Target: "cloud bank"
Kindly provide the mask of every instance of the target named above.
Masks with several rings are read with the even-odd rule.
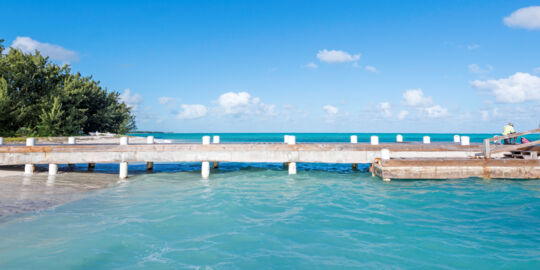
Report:
[[[32,39],[29,37],[17,37],[13,43],[12,42],[11,48],[18,49],[25,53],[33,53],[36,49],[43,55],[48,56],[50,59],[60,61],[66,63],[75,62],[79,60],[79,56],[77,52],[66,49],[58,45],[51,44],[47,43],[42,43]]]

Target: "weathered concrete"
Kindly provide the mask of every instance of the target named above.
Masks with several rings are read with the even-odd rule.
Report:
[[[392,160],[379,160],[372,165],[373,173],[384,180],[397,179],[454,179],[475,177],[486,178],[525,179],[540,179],[540,160],[497,159],[394,159]]]

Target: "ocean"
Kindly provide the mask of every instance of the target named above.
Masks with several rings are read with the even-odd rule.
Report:
[[[413,180],[384,182],[368,173],[366,164],[354,172],[348,164],[298,164],[298,175],[288,175],[281,164],[221,163],[219,169],[213,169],[207,181],[200,178],[200,163],[156,164],[154,173],[146,173],[144,164],[130,165],[130,178],[106,188],[93,191],[82,198],[53,208],[11,216],[0,220],[0,269],[540,269],[540,180],[493,180],[479,179]],[[154,133],[155,139],[168,139],[180,142],[200,142],[203,135],[221,135],[221,142],[282,142],[284,134],[180,134]],[[297,142],[348,142],[350,134],[315,134],[297,133]],[[423,135],[430,135],[432,142],[453,140],[453,134],[403,134],[405,141],[421,141]],[[118,172],[118,165],[96,164],[96,173]],[[381,142],[394,142],[396,134],[378,134]],[[468,134],[474,143],[494,134]],[[356,134],[360,142],[367,142],[372,134]],[[81,165],[72,170],[83,172],[87,166]]]

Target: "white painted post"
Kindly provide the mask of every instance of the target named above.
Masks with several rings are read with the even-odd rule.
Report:
[[[125,136],[121,137],[120,138],[120,145],[128,145],[129,143],[129,137]]]
[[[460,136],[458,135],[454,135],[454,143],[460,143]]]
[[[215,135],[214,137],[213,135],[213,143],[215,144],[219,144],[220,142],[220,136]]]
[[[370,141],[371,145],[377,145],[379,144],[379,140],[378,136],[371,136],[371,137]]]
[[[289,134],[287,143],[290,145],[294,145],[296,143],[296,139],[295,136],[290,135]]]
[[[147,171],[153,170],[153,165],[155,164],[151,161],[147,161],[146,166],[146,170],[149,170]],[[148,143],[146,144],[153,144],[155,143],[154,136],[147,136],[146,142]]]
[[[390,159],[390,153],[389,149],[381,149],[381,158],[382,160],[386,160]]]
[[[400,134],[399,133],[396,137],[396,142],[399,143],[403,142],[403,136]]]
[[[212,143],[215,144],[219,144],[220,142],[220,136],[214,135],[213,138]],[[219,162],[215,161],[213,162],[212,163],[212,168],[217,169],[219,166]]]
[[[68,137],[68,144],[76,144],[76,138],[74,137]]]
[[[3,145],[4,143],[4,138],[2,137],[0,137],[0,145]]]
[[[202,139],[202,144],[210,144],[210,136],[203,136]]]
[[[120,169],[119,178],[122,179],[126,179],[128,176],[128,163],[126,162],[121,162],[120,165]]]
[[[291,175],[295,175],[297,173],[297,169],[296,162],[290,162],[288,168],[288,174]]]
[[[24,174],[26,175],[30,175],[34,174],[35,170],[35,165],[33,164],[25,164],[25,169]],[[26,146],[35,146],[35,138],[31,137],[26,139]]]
[[[207,179],[209,177],[210,171],[210,165],[208,161],[204,161],[203,163],[202,161],[202,170],[201,172],[202,178]]]
[[[49,164],[49,175],[56,175],[58,171],[58,165],[56,164]]]
[[[430,137],[428,136],[423,136],[423,143],[426,144],[430,144]]]
[[[461,136],[461,145],[470,145],[470,138],[467,136]]]
[[[358,139],[357,135],[352,135],[350,138],[350,140],[352,144],[356,144],[358,143]]]
[[[284,135],[284,143],[287,144],[288,144],[289,136],[290,135]]]
[[[147,144],[154,144],[155,142],[154,136],[147,136],[146,140]]]

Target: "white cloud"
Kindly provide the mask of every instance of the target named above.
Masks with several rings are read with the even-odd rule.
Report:
[[[531,29],[540,29],[540,6],[532,6],[528,7],[519,9],[514,12],[509,16],[504,18],[504,22],[507,26],[520,28]]]
[[[360,58],[360,54],[356,54],[352,55],[344,51],[338,50],[329,50],[323,49],[325,50],[322,50],[317,53],[317,57],[320,61],[330,63],[336,63],[353,62],[358,61]]]
[[[476,80],[470,83],[475,88],[482,90],[490,90],[493,95],[495,96],[497,101],[507,103],[516,103],[535,100],[540,100],[540,78],[536,76],[526,73],[517,72],[509,77],[496,80],[484,80],[486,81]]]
[[[420,89],[411,89],[409,90],[408,90],[403,93],[404,103],[405,105],[413,107],[428,106],[432,104],[433,102],[431,97],[425,97],[422,90]]]
[[[392,115],[391,111],[391,107],[390,103],[386,102],[383,102],[378,105],[378,108],[385,117],[390,117]]]
[[[480,67],[479,65],[475,64],[471,64],[467,66],[470,73],[477,74],[486,74],[492,71],[493,67],[490,65],[486,65],[486,67],[485,69]]]
[[[275,105],[271,104],[265,104],[261,102],[259,98],[253,97],[247,92],[227,92],[219,97],[217,101],[224,114],[238,115],[254,113],[259,114],[266,114],[271,115],[275,114]]]
[[[428,117],[433,118],[438,118],[443,117],[448,115],[448,109],[445,108],[440,106],[441,105],[433,105],[435,106],[427,107],[422,109],[427,115]]]
[[[208,113],[208,109],[203,105],[197,104],[192,104],[190,105],[186,104],[182,104],[181,106],[182,110],[181,112],[177,114],[177,119],[183,120],[190,119],[195,119],[204,117]]]
[[[318,65],[312,62],[310,62],[303,66],[303,67],[307,68],[314,69],[318,68]]]
[[[488,121],[490,118],[489,111],[487,110],[482,110],[480,111],[481,117],[481,119],[484,121]]]
[[[369,65],[365,67],[366,70],[371,72],[376,73],[378,72],[376,68],[373,66],[369,66]]]
[[[163,105],[167,104],[173,100],[173,98],[172,97],[168,97],[164,96],[159,98],[158,97],[158,102]]]
[[[60,61],[66,63],[75,62],[79,60],[79,56],[77,52],[69,50],[57,45],[46,43],[42,43],[32,39],[29,37],[16,37],[11,46],[11,48],[18,49],[25,53],[33,53],[36,49],[43,55],[48,56],[50,59]]]
[[[323,109],[328,115],[337,115],[339,113],[339,109],[337,107],[330,105],[325,105],[324,104]]]
[[[405,119],[409,113],[407,110],[401,110],[399,114],[398,115],[398,119],[401,120]]]
[[[124,91],[119,97],[120,101],[125,103],[126,105],[130,107],[134,110],[138,110],[137,109],[139,105],[143,101],[142,96],[136,93],[134,94],[132,94],[130,89],[128,88],[124,90]]]
[[[477,44],[470,44],[472,45],[467,45],[467,49],[470,50],[474,50],[479,48],[480,46]]]

